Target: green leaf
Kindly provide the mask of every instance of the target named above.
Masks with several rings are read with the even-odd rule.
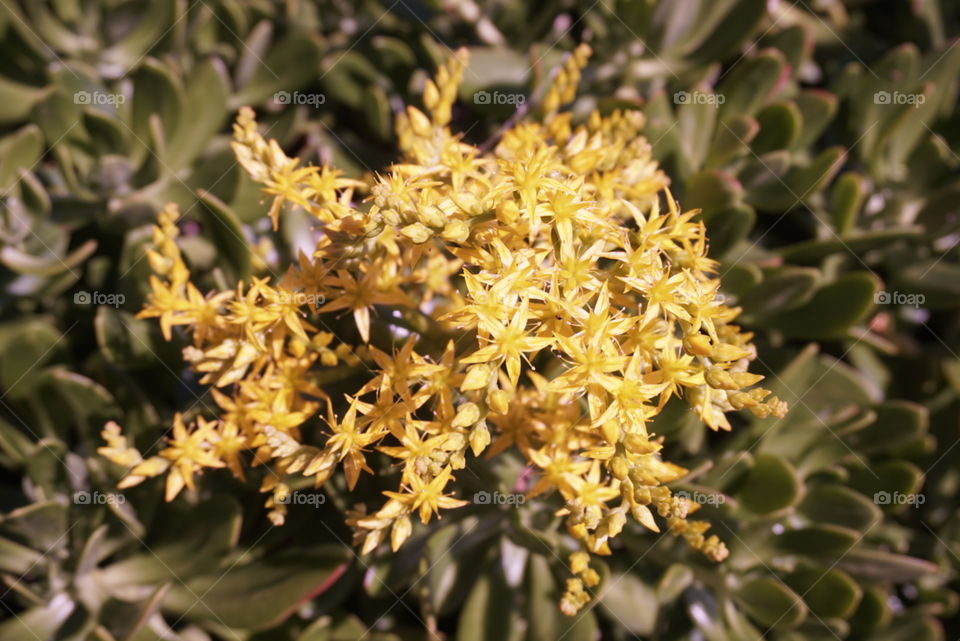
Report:
[[[320,69],[320,48],[315,39],[303,34],[292,33],[271,48],[268,54],[257,62],[248,82],[237,90],[230,103],[231,110],[244,105],[259,104],[271,98],[277,91],[292,91],[305,87],[318,76]]]
[[[944,641],[945,636],[942,623],[929,616],[912,613],[893,622],[889,629],[874,637],[878,641]]]
[[[28,580],[48,570],[44,555],[33,549],[5,537],[0,537],[0,570]]]
[[[694,93],[703,100],[688,100],[678,105],[676,112],[677,124],[681,149],[680,160],[684,163],[686,171],[696,171],[701,168],[709,150],[709,145],[714,134],[717,109],[714,96],[706,86],[699,86]]]
[[[13,246],[6,246],[0,249],[0,261],[13,271],[23,274],[48,277],[57,276],[78,267],[93,254],[97,247],[97,240],[90,239],[65,256],[60,256],[49,249],[43,248],[44,252],[40,255],[29,254]]]
[[[922,229],[916,225],[909,227],[894,227],[863,232],[858,231],[840,238],[835,236],[825,239],[816,239],[800,242],[781,248],[778,252],[785,261],[793,263],[816,263],[833,254],[860,256],[864,253],[903,241],[918,240],[923,236]],[[916,291],[914,288],[903,291]]]
[[[754,227],[756,220],[756,214],[754,209],[748,205],[741,205],[722,211],[703,215],[702,218],[707,226],[709,241],[709,256],[714,257],[723,257],[741,242],[745,240]]]
[[[895,509],[904,503],[894,504],[892,496],[897,495],[906,496],[916,494],[923,481],[923,473],[921,469],[912,463],[900,460],[893,460],[873,463],[868,467],[860,465],[850,470],[850,485],[864,495],[873,499],[874,503],[878,505],[883,509]]]
[[[843,165],[846,158],[846,151],[841,147],[837,146],[826,149],[816,156],[810,164],[802,167],[793,167],[781,180],[769,181],[765,184],[750,190],[749,200],[759,208],[771,211],[789,210],[801,203],[806,202],[834,177]]]
[[[229,269],[232,276],[231,280],[244,280],[249,278],[251,271],[251,250],[246,239],[242,224],[230,208],[208,191],[198,190],[200,215],[212,241],[222,252],[225,265]]]
[[[191,617],[218,623],[234,628],[257,630],[279,624],[308,600],[330,589],[349,567],[349,551],[340,545],[332,544],[300,553],[253,561],[247,564],[232,565],[206,576],[196,578],[187,582],[187,587],[175,584],[163,604],[164,611],[179,615],[189,612]],[[197,595],[204,595],[198,602]]]
[[[750,145],[760,130],[760,126],[756,119],[743,115],[735,115],[727,121],[722,121],[716,126],[713,140],[705,162],[705,168],[714,169],[723,167],[750,152]]]
[[[609,614],[611,620],[622,626],[634,636],[649,636],[655,628],[659,606],[658,591],[647,584],[634,574],[623,574],[613,573],[601,588],[600,607]],[[681,582],[665,588],[675,592],[671,597],[676,598],[683,589],[682,584],[683,576],[677,576],[677,569],[671,580]]]
[[[441,616],[456,611],[468,594],[472,585],[484,568],[483,560],[487,555],[490,539],[498,532],[494,526],[496,514],[482,520],[470,519],[442,527],[432,534],[428,540],[424,553],[428,569],[425,578],[432,609]]]
[[[859,533],[854,530],[834,525],[823,524],[788,530],[776,537],[776,541],[784,550],[817,557],[837,558],[843,555],[849,551],[860,538]]]
[[[758,514],[766,514],[780,510],[796,503],[802,495],[803,485],[792,465],[784,458],[767,454],[760,454],[756,459],[746,478],[738,495],[739,502],[747,509]]]
[[[767,10],[767,3],[763,0],[739,0],[735,2],[726,4],[731,8],[726,12],[718,15],[712,29],[697,49],[689,54],[690,60],[701,64],[708,63],[723,59],[741,46],[747,39],[766,14]],[[678,7],[679,12],[687,9]]]
[[[731,174],[718,170],[705,170],[690,177],[685,186],[685,206],[689,208],[702,209],[706,216],[724,211],[740,203],[743,191],[739,182]]]
[[[127,147],[127,140],[129,132],[119,119],[110,115],[99,109],[87,108],[82,113],[84,127],[89,134],[94,148],[99,155],[120,154],[125,154]]]
[[[851,626],[863,638],[869,638],[872,633],[886,626],[892,617],[892,612],[888,600],[887,592],[883,587],[870,585],[866,585],[862,587],[863,595],[856,610],[850,620]]]
[[[877,282],[874,276],[867,272],[850,272],[840,276],[833,282],[818,289],[807,303],[801,307],[772,317],[767,324],[791,337],[819,340],[845,337],[852,326],[864,319],[873,305],[874,294],[877,289]]]
[[[103,74],[110,77],[122,76],[145,57],[158,42],[173,30],[175,14],[178,3],[151,3],[146,6],[144,11],[136,13],[140,18],[134,27],[108,49],[102,51],[100,68]],[[177,16],[178,21],[183,16]]]
[[[131,157],[135,166],[140,166],[145,160],[149,163],[159,162],[151,155],[155,154],[165,160],[166,137],[176,130],[182,118],[184,122],[194,116],[184,112],[184,92],[179,80],[159,60],[147,59],[133,75],[134,88],[131,112],[131,123],[128,127],[128,132],[131,136]],[[157,166],[156,171],[162,174],[168,173],[168,166]]]
[[[859,604],[862,594],[861,587],[848,575],[839,569],[809,568],[801,568],[786,576],[785,581],[796,593],[800,594],[812,613],[821,618],[847,618],[853,613]]]
[[[721,291],[737,299],[751,289],[759,284],[762,280],[763,273],[760,268],[753,264],[745,264],[740,262],[725,267],[721,276],[722,286]]]
[[[56,638],[58,630],[73,612],[77,606],[66,593],[58,593],[46,605],[31,608],[21,613],[15,618],[10,619],[0,624],[0,637],[5,641],[35,641],[39,639],[52,639]]]
[[[481,575],[472,588],[458,620],[457,638],[466,641],[507,641],[517,638],[519,630],[516,612],[513,607],[516,602],[498,567],[494,565],[491,572]]]
[[[738,297],[738,305],[742,306],[749,322],[755,323],[764,318],[802,305],[810,300],[820,278],[819,272],[815,269],[795,267],[787,267],[766,273],[762,283]]]
[[[69,541],[67,535],[70,530],[68,523],[68,508],[62,500],[47,500],[28,505],[11,511],[0,520],[0,526],[5,531],[16,535],[35,549],[45,554],[53,554],[57,548],[67,548]]]
[[[403,39],[384,35],[378,35],[371,38],[371,44],[377,55],[378,67],[402,74],[404,70],[408,71],[417,65],[417,58],[410,46]]]
[[[913,441],[926,431],[929,420],[928,412],[925,407],[908,401],[895,400],[878,405],[875,409],[877,417],[874,423],[851,434],[847,439],[851,447],[866,453],[889,451]]]
[[[824,485],[811,487],[799,509],[814,522],[835,524],[866,532],[882,518],[881,510],[871,501],[858,492],[839,485]]]
[[[368,86],[376,84],[379,74],[377,68],[373,66],[369,60],[355,51],[348,50],[344,52],[330,52],[323,62],[324,70],[320,80],[325,95],[333,101],[344,104],[356,110],[362,110]]]
[[[392,127],[393,115],[386,92],[379,86],[371,85],[365,94],[363,109],[366,121],[371,133],[381,140],[390,140],[392,133]]]
[[[51,12],[44,3],[28,3],[27,10],[33,30],[48,43],[55,43],[57,48],[73,57],[83,53],[84,46],[89,46],[82,35],[74,33]]]
[[[678,134],[676,130],[676,123],[669,96],[662,90],[651,95],[644,108],[644,112],[647,118],[645,130],[646,136],[651,142],[654,158],[662,163],[679,153],[680,143]]]
[[[787,628],[796,626],[807,617],[807,609],[801,598],[777,579],[770,577],[763,577],[752,581],[741,587],[736,596],[737,600],[750,617],[762,625],[768,627]]]
[[[818,89],[803,90],[795,97],[794,102],[799,111],[802,121],[802,126],[799,136],[795,142],[796,148],[801,149],[808,148],[814,144],[835,116],[838,106],[838,100],[836,96],[826,91]]]
[[[914,581],[925,575],[932,574],[938,572],[938,566],[932,562],[917,558],[879,550],[857,549],[849,552],[840,562],[840,566],[852,575],[867,581],[880,582],[904,583]]]
[[[39,127],[30,124],[9,135],[0,139],[0,193],[7,194],[14,186],[18,180],[20,171],[30,171],[34,169],[43,152],[43,136]]]
[[[726,120],[740,114],[753,115],[765,104],[783,78],[785,70],[785,60],[782,53],[776,50],[771,49],[760,52],[756,56],[742,60],[723,78],[716,92],[726,98],[720,108],[720,119]]]
[[[100,306],[97,310],[94,324],[97,342],[107,360],[123,369],[136,369],[157,362],[152,345],[154,341],[153,324],[141,319],[123,310],[117,310],[107,306]]]
[[[780,150],[766,153],[761,156],[752,156],[749,162],[745,163],[737,176],[747,193],[748,201],[755,204],[763,204],[764,200],[771,198],[770,194],[777,194],[786,189],[786,177],[794,161],[791,153],[786,150]]]
[[[169,581],[179,584],[195,576],[215,571],[231,548],[236,545],[240,527],[239,507],[234,499],[221,498],[192,506],[177,504],[167,505],[149,531],[149,535],[144,542],[145,550],[141,553],[132,553],[104,568],[96,570],[97,582],[112,595],[123,600],[144,598],[143,585],[156,585]]]
[[[42,385],[45,393],[48,389],[53,392],[53,398],[62,399],[63,403],[54,405],[50,410],[55,420],[58,436],[66,440],[70,438],[69,425],[76,424],[93,437],[98,431],[104,420],[120,418],[120,411],[116,401],[107,389],[90,378],[61,366],[45,369],[38,379],[38,384]]]
[[[174,172],[187,166],[195,160],[200,153],[208,147],[213,136],[221,129],[228,114],[227,103],[229,96],[229,82],[226,69],[218,58],[210,58],[195,67],[187,79],[183,99],[183,113],[190,115],[174,129],[167,150],[167,163]]]
[[[916,261],[904,266],[895,274],[887,290],[914,296],[915,304],[931,310],[957,307],[960,302],[960,266],[952,262],[938,258]]]
[[[809,56],[813,47],[812,35],[802,22],[779,30],[771,35],[765,34],[761,44],[780,50],[784,55],[791,69],[791,75],[794,79],[801,75],[804,62]]]
[[[0,417],[0,449],[16,464],[22,464],[33,447],[33,441],[24,434],[22,430]]]
[[[528,81],[530,66],[530,61],[524,53],[508,47],[469,47],[469,64],[460,87],[460,95],[471,103],[475,91],[499,87],[517,90],[523,87]]]
[[[15,398],[23,398],[30,392],[45,364],[58,356],[57,348],[61,342],[62,336],[58,330],[46,322],[35,320],[31,322],[22,322],[10,323],[0,327],[0,384],[5,394]],[[16,349],[11,349],[10,345],[16,345]]]
[[[656,587],[656,591],[657,601],[661,606],[669,604],[676,600],[694,581],[694,574],[692,570],[689,566],[679,563],[675,563],[667,568]]]
[[[789,102],[767,105],[757,113],[756,118],[760,128],[759,133],[752,143],[753,150],[758,155],[777,150],[790,149],[796,144],[799,138],[802,124],[802,116],[797,106]]]
[[[33,108],[46,94],[46,90],[15,82],[0,76],[0,125],[7,125],[21,122],[25,120]]]

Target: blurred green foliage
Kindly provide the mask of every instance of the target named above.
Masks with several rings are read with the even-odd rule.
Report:
[[[428,639],[425,626],[455,639],[632,639],[933,641],[956,637],[960,467],[960,322],[960,157],[958,6],[947,0],[800,0],[551,0],[535,3],[482,0],[335,2],[203,0],[8,0],[0,3],[0,495],[0,640],[241,640]],[[711,434],[677,403],[653,427],[666,438],[666,456],[693,470],[676,488],[690,493],[733,554],[722,565],[700,560],[671,538],[628,529],[607,565],[594,607],[569,620],[555,608],[568,545],[550,499],[520,506],[478,505],[452,512],[397,553],[357,559],[343,525],[345,489],[332,482],[322,506],[296,506],[282,529],[272,529],[253,491],[221,475],[207,475],[199,492],[164,505],[159,482],[117,494],[117,472],[95,454],[103,421],[118,418],[149,450],[175,410],[204,414],[212,404],[153,324],[136,320],[149,274],[142,250],[158,207],[175,200],[184,212],[184,248],[194,274],[210,287],[287,263],[306,242],[304,220],[286,216],[277,235],[269,234],[258,192],[234,163],[227,126],[237,106],[252,104],[274,139],[309,162],[330,162],[355,173],[377,170],[393,158],[393,109],[416,95],[428,71],[456,45],[472,48],[456,122],[471,141],[489,140],[517,107],[476,100],[475,91],[523,92],[532,111],[550,68],[581,40],[595,48],[576,110],[640,109],[648,116],[647,136],[684,206],[701,208],[728,297],[743,308],[742,324],[754,331],[770,387],[793,407],[784,420],[741,418],[732,433]],[[520,463],[503,457],[475,466],[476,478],[507,491]]]

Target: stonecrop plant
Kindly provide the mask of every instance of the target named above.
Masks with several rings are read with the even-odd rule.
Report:
[[[528,465],[527,499],[558,493],[569,534],[578,541],[561,607],[569,615],[581,609],[599,580],[589,555],[605,555],[629,517],[656,532],[662,524],[713,560],[723,560],[728,551],[705,522],[686,519],[699,506],[672,494],[667,484],[684,476],[686,470],[659,457],[663,440],[646,427],[672,396],[682,397],[709,428],[730,429],[725,412],[746,409],[761,417],[784,414],[787,405],[755,385],[762,377],[747,371],[756,354],[749,335],[732,323],[739,310],[723,304],[703,225],[677,206],[642,134],[645,119],[639,111],[594,112],[580,125],[562,108],[572,102],[590,48],[581,45],[557,71],[543,98],[539,119],[510,125],[491,152],[466,143],[450,129],[451,111],[467,60],[464,51],[455,54],[422,91],[425,112],[410,106],[397,119],[402,159],[379,175],[356,181],[327,166],[304,166],[258,132],[252,109],[240,110],[233,147],[242,166],[273,200],[270,213],[275,229],[285,209],[299,206],[316,219],[316,247],[278,278],[253,278],[230,291],[200,292],[177,246],[179,213],[169,206],[154,229],[152,294],[140,317],[157,317],[167,340],[180,325],[193,337],[183,357],[209,386],[220,413],[187,425],[178,414],[164,450],[145,459],[114,422],[105,427],[102,454],[128,469],[122,488],[165,474],[167,500],[172,500],[206,468],[226,468],[241,480],[248,466],[267,466],[263,490],[274,522],[282,525],[293,478],[308,477],[320,488],[342,466],[348,488],[354,489],[362,473],[377,474],[381,452],[402,467],[401,483],[377,505],[358,505],[346,515],[362,553],[370,553],[387,540],[397,550],[412,533],[414,516],[423,523],[468,503],[455,495],[455,477],[470,457],[493,457],[514,449]],[[331,319],[349,312],[356,325],[355,341],[328,331]],[[319,415],[326,421],[326,440],[304,441],[300,428]],[[333,382],[358,381],[344,400],[325,390]]]

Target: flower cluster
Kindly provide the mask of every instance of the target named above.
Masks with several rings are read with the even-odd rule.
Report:
[[[248,465],[268,465],[264,487],[275,522],[282,522],[291,479],[306,476],[321,486],[341,466],[350,490],[382,452],[403,467],[399,486],[378,506],[357,505],[346,517],[364,553],[388,539],[395,550],[411,535],[414,515],[426,524],[442,510],[462,506],[451,483],[470,457],[516,451],[534,472],[527,496],[558,494],[569,533],[579,541],[561,608],[571,614],[587,602],[599,575],[589,567],[590,554],[610,554],[610,543],[630,518],[658,532],[657,514],[673,532],[717,561],[727,552],[716,536],[705,536],[707,524],[685,518],[697,507],[666,487],[686,471],[660,458],[662,442],[647,426],[672,397],[682,397],[712,429],[729,429],[725,412],[746,409],[759,416],[782,415],[786,404],[753,385],[762,378],[746,370],[755,354],[749,336],[730,323],[739,312],[721,303],[703,225],[678,208],[641,132],[645,118],[636,110],[592,115],[580,124],[563,107],[571,102],[590,49],[581,45],[557,72],[542,102],[542,118],[507,128],[493,151],[486,153],[452,133],[448,125],[466,60],[460,51],[423,88],[424,111],[409,106],[397,119],[402,161],[363,181],[350,180],[328,167],[304,166],[259,135],[251,109],[240,111],[233,146],[243,168],[273,200],[270,214],[275,226],[286,207],[301,207],[317,220],[317,247],[278,279],[255,278],[231,291],[203,295],[194,287],[177,245],[176,210],[164,211],[154,233],[152,296],[141,317],[158,317],[166,337],[177,324],[193,331],[184,357],[212,388],[220,415],[186,427],[178,416],[165,450],[145,459],[112,423],[105,430],[104,456],[130,468],[124,487],[164,473],[170,500],[203,469],[225,467],[241,478]],[[301,427],[322,412],[328,429],[322,442],[304,442]],[[357,330],[334,335],[327,322],[349,311]],[[331,382],[357,381],[345,401],[328,394]]]

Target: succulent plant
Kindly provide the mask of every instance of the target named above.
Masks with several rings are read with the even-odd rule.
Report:
[[[949,2],[715,0],[710,2],[641,0],[403,3],[307,1],[0,2],[0,391],[0,467],[4,472],[0,528],[0,639],[223,640],[424,639],[424,627],[457,639],[839,639],[892,641],[955,638],[960,535],[956,503],[960,382],[957,126],[958,17]],[[732,554],[720,565],[696,557],[677,540],[628,527],[600,571],[594,599],[573,619],[556,609],[569,563],[556,516],[540,502],[479,505],[415,533],[402,549],[359,561],[348,550],[346,486],[330,487],[324,505],[291,506],[283,528],[273,528],[257,492],[224,476],[207,475],[198,495],[165,505],[159,482],[117,492],[114,473],[96,453],[104,423],[116,419],[146,449],[179,409],[188,420],[208,414],[214,402],[181,366],[180,343],[167,344],[153,323],[134,318],[147,293],[149,225],[167,201],[181,207],[181,252],[205,292],[286,264],[312,242],[303,212],[287,212],[276,235],[260,223],[269,207],[233,160],[227,128],[238,106],[252,104],[265,130],[289,155],[346,168],[352,178],[379,169],[396,156],[394,113],[420,93],[426,76],[458,45],[472,53],[452,118],[471,143],[490,149],[504,123],[541,112],[550,68],[582,41],[594,48],[574,112],[638,110],[646,117],[645,134],[680,203],[701,209],[727,305],[743,307],[739,322],[754,335],[766,384],[793,407],[783,420],[736,417],[730,434],[712,434],[678,402],[669,403],[650,430],[664,437],[664,457],[691,470],[670,489],[693,502]],[[475,488],[465,476],[462,491],[475,493],[524,473],[517,460],[479,461]]]

